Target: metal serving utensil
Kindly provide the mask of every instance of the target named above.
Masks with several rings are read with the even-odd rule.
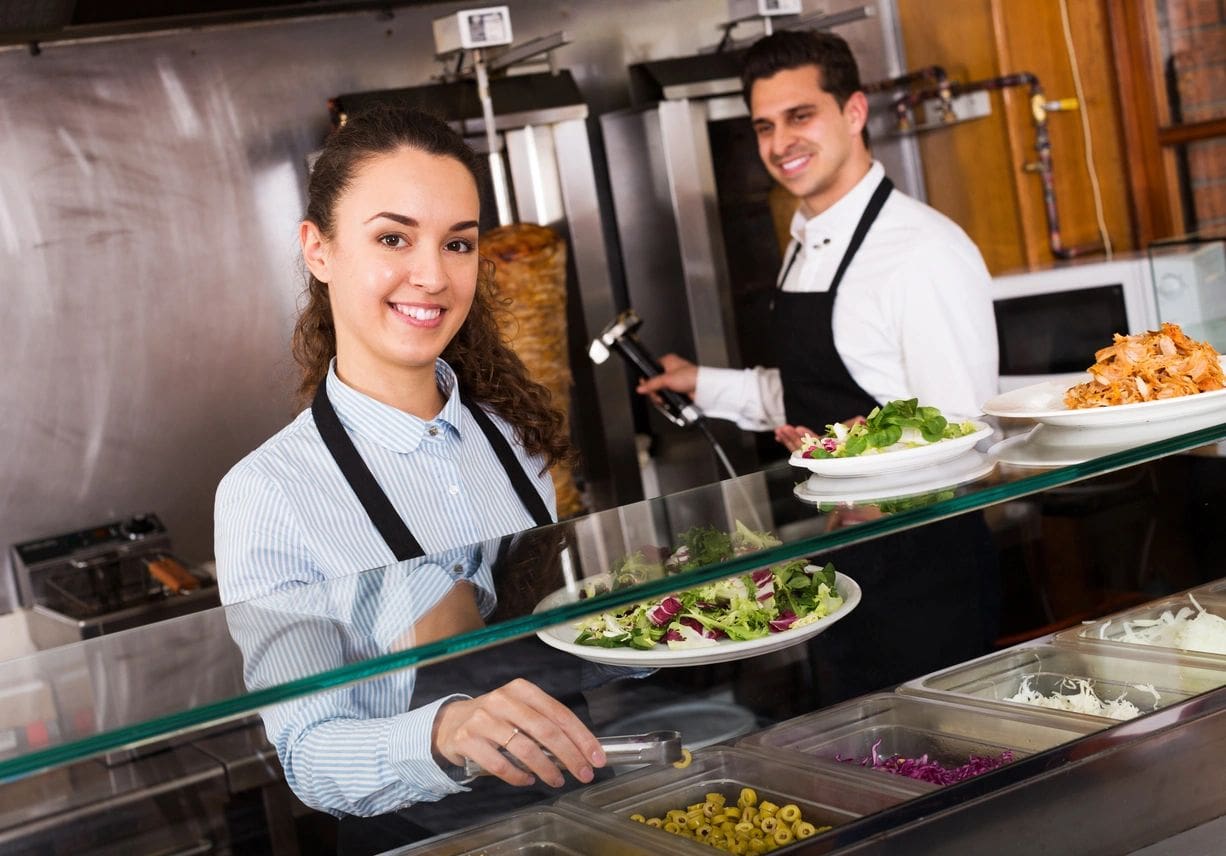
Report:
[[[665,764],[679,762],[683,757],[681,738],[679,731],[662,730],[641,734],[602,737],[597,739],[606,755],[609,766],[638,764]],[[464,770],[467,780],[490,773],[478,763],[467,758]],[[518,759],[503,748],[502,753],[516,766],[523,768]],[[542,750],[548,758],[556,763],[554,756],[547,750]]]

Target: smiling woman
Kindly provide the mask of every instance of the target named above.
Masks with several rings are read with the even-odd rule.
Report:
[[[336,371],[339,378],[355,389],[421,418],[431,418],[442,409],[442,394],[434,381],[435,363],[468,317],[478,279],[477,233],[479,201],[475,179],[459,161],[404,146],[384,156],[366,161],[356,170],[347,193],[336,203],[331,237],[325,236],[317,224],[308,219],[300,225],[300,238],[306,263],[315,279],[330,286],[329,300],[336,332]]]
[[[384,108],[361,114],[334,133],[315,164],[309,184],[308,208],[299,234],[308,268],[307,300],[294,331],[294,355],[303,372],[299,392],[303,404],[309,402],[327,375],[334,356],[340,365],[340,321],[332,302],[346,299],[329,293],[353,285],[348,280],[328,285],[341,270],[320,277],[312,259],[328,252],[353,255],[345,272],[370,277],[380,268],[357,268],[364,260],[376,261],[380,252],[370,242],[378,243],[388,251],[380,273],[392,282],[407,276],[408,288],[367,298],[379,304],[392,297],[419,296],[440,286],[421,282],[447,274],[454,308],[448,314],[439,299],[424,300],[427,315],[433,303],[453,318],[440,331],[446,335],[441,354],[471,396],[513,423],[518,437],[530,454],[546,456],[549,464],[572,456],[561,413],[550,402],[548,390],[529,379],[527,371],[499,334],[498,317],[503,310],[495,294],[492,265],[462,247],[476,247],[477,185],[484,175],[483,163],[445,123],[419,111]],[[430,253],[434,270],[421,268],[424,222],[436,231]],[[468,292],[467,307],[460,312],[458,292]],[[399,398],[405,393],[393,382],[392,394]],[[354,197],[366,194],[366,209]],[[346,210],[358,222],[345,223]],[[433,385],[428,377],[422,388]]]
[[[311,407],[233,468],[218,488],[215,537],[219,585],[227,604],[393,564],[407,594],[393,612],[413,617],[395,634],[397,648],[478,628],[497,606],[492,540],[555,519],[555,498],[546,467],[570,455],[561,414],[500,337],[491,265],[478,257],[479,160],[446,124],[416,110],[383,108],[353,117],[329,139],[311,174],[308,210],[298,232],[309,278],[307,300],[295,329],[294,354],[304,372],[300,392]],[[348,821],[340,827],[351,852],[371,852],[388,847],[380,829],[398,844],[480,817],[479,805],[504,810],[543,798],[531,789],[564,785],[563,768],[581,782],[589,782],[606,758],[585,724],[578,664],[533,640],[502,651],[503,677],[465,681],[472,695],[407,672],[397,693],[375,693],[360,685],[343,691],[329,709],[307,703],[264,712],[266,727],[296,794],[309,804],[341,815],[377,816],[415,806],[392,826],[385,816],[373,827]],[[470,759],[517,789],[452,796],[463,806],[433,812],[430,803],[467,790],[453,775]],[[266,656],[258,643],[243,646],[250,664]]]

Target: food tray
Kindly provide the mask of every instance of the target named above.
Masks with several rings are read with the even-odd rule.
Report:
[[[1119,721],[1105,717],[1053,710],[1005,700],[1019,691],[1024,676],[1033,675],[1032,688],[1045,695],[1057,691],[1063,678],[1070,677],[1090,679],[1098,695],[1107,700],[1122,696],[1137,706],[1143,714],[1159,707],[1167,707],[1226,683],[1226,672],[1189,664],[1173,658],[1142,658],[1104,653],[1086,648],[1047,644],[1022,646],[996,653],[910,681],[899,688],[902,693],[925,695],[952,701],[982,705],[998,711],[1037,711],[1107,727]],[[1160,696],[1156,706],[1154,698],[1144,685],[1151,685]]]
[[[1226,598],[1226,578],[1222,578],[1202,585],[1192,589],[1191,592],[1199,600],[1202,593],[1209,595],[1218,595]]]
[[[693,852],[680,847],[684,844],[709,855],[713,848],[692,843],[675,835],[647,827],[628,819],[637,812],[647,817],[663,817],[668,811],[704,801],[707,792],[720,792],[734,805],[743,786],[755,789],[759,801],[768,800],[782,806],[792,802],[801,809],[803,819],[817,826],[838,826],[859,817],[885,809],[931,790],[930,786],[909,780],[880,777],[872,779],[836,768],[823,769],[792,764],[747,748],[719,746],[694,752],[692,763],[686,768],[660,767],[646,769],[563,796],[558,806],[595,815],[615,817],[620,827],[649,831],[657,841],[660,852]]]
[[[636,830],[626,830],[598,818],[581,819],[553,808],[519,810],[488,823],[434,838],[389,852],[383,856],[512,856],[519,853],[534,856],[658,856],[660,851],[654,836],[645,836]],[[699,853],[710,851],[705,847]]]
[[[1124,637],[1124,622],[1157,619],[1166,612],[1176,613],[1183,608],[1196,608],[1186,593],[1150,603],[1114,614],[1098,621],[1084,624],[1056,634],[1055,641],[1060,644],[1083,645],[1095,650],[1141,657],[1166,656],[1211,668],[1226,669],[1226,655],[1205,651],[1128,641]],[[1208,592],[1192,593],[1198,603],[1209,613],[1226,619],[1226,587],[1216,596]]]
[[[893,774],[835,760],[839,757],[858,759],[868,756],[876,742],[880,741],[879,754],[913,758],[925,755],[949,768],[965,764],[971,755],[996,756],[1009,749],[1017,758],[1048,749],[1098,730],[1098,725],[1050,715],[1043,709],[998,711],[898,693],[883,693],[862,697],[830,708],[795,718],[744,738],[738,745],[784,756],[796,763],[837,764],[839,768],[870,776],[900,778]],[[927,783],[916,782],[927,787],[938,787]]]

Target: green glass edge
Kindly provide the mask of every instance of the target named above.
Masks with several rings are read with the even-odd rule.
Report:
[[[823,533],[705,567],[510,620],[433,642],[231,698],[76,740],[0,762],[0,781],[14,779],[116,749],[132,746],[191,728],[242,716],[269,705],[386,674],[405,667],[425,665],[505,641],[584,616],[769,565],[862,542],[1097,475],[1101,475],[1220,440],[1226,433],[1225,423],[1078,464],[1040,471],[1036,474],[944,500],[930,506],[895,513],[828,533]]]

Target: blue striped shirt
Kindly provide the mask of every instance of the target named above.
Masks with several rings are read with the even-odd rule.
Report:
[[[249,602],[228,612],[232,628],[245,653],[247,684],[254,689],[372,656],[411,642],[401,635],[461,581],[472,583],[483,618],[496,606],[487,542],[534,525],[491,446],[459,398],[457,378],[441,359],[435,373],[447,401],[438,416],[428,422],[385,405],[343,384],[331,366],[326,382],[330,402],[365,462],[428,556],[398,564],[326,449],[309,409],[237,464],[218,485],[215,513],[215,547],[220,591],[224,603]],[[415,673],[411,669],[375,681],[283,704],[262,713],[292,789],[305,803],[332,812],[372,815],[464,790],[432,760],[431,729],[438,707],[452,696],[410,711]],[[552,515],[557,516],[552,485],[542,460],[527,456],[507,422],[492,412],[489,417],[508,440]],[[338,642],[337,616],[348,616],[360,632]],[[350,575],[390,565],[378,574]],[[297,644],[285,649],[287,633]],[[365,584],[367,598],[355,594]]]

